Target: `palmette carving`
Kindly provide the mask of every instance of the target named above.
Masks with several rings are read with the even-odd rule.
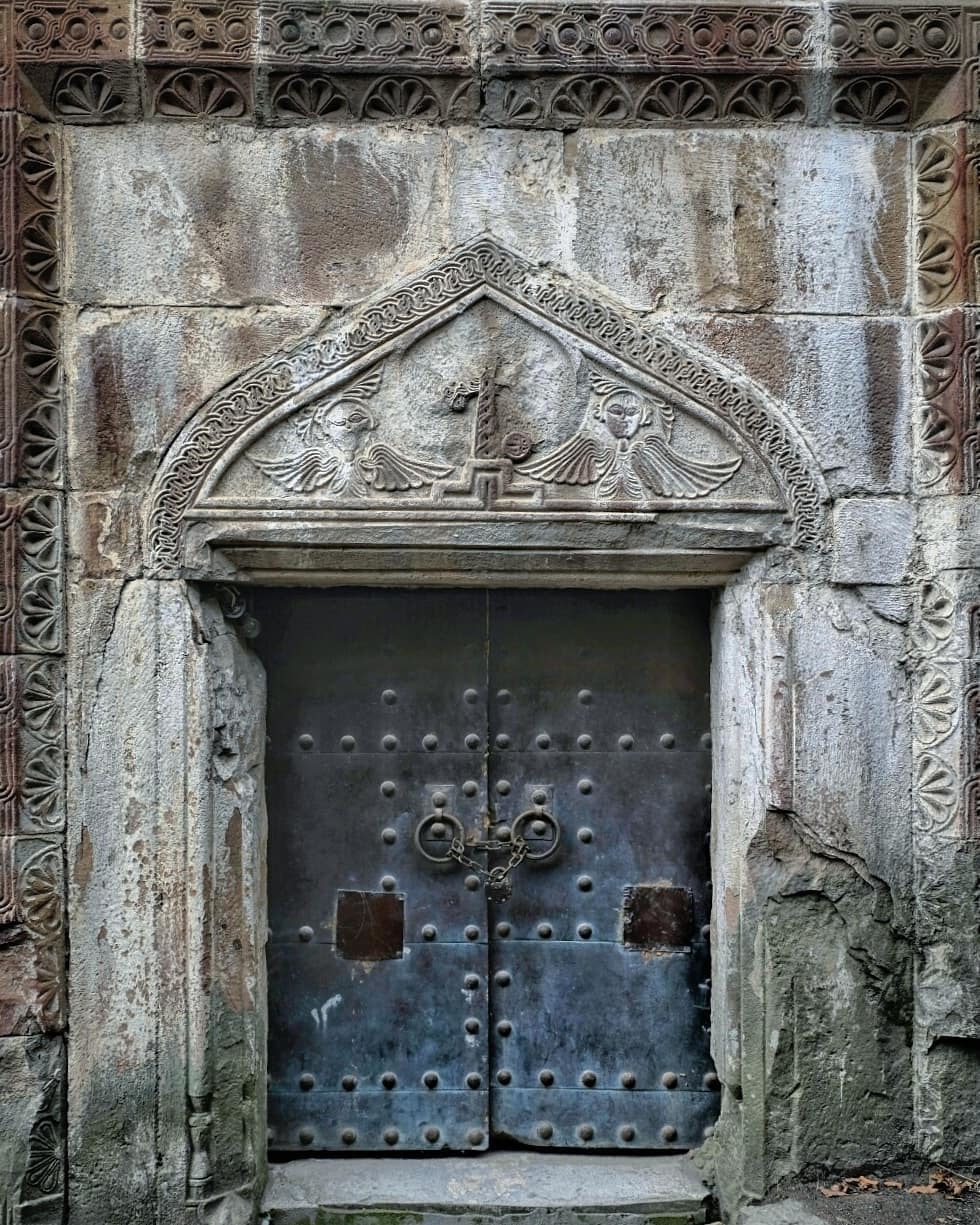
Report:
[[[652,497],[689,499],[705,495],[730,480],[742,463],[739,457],[718,464],[686,457],[670,445],[675,418],[674,411],[663,401],[641,396],[593,368],[589,375],[596,402],[590,417],[576,435],[549,454],[520,466],[519,474],[541,482],[594,487],[595,501],[646,501]]]
[[[287,457],[265,458],[251,454],[251,462],[263,473],[290,492],[308,492],[321,489],[326,493],[346,498],[365,498],[376,492],[403,492],[428,486],[452,473],[451,467],[406,455],[393,446],[370,441],[369,435],[378,427],[367,403],[381,385],[382,369],[378,369],[340,393],[305,409],[293,419],[293,426],[303,447]]]

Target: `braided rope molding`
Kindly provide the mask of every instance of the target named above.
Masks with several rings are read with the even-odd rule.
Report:
[[[718,368],[669,337],[649,333],[614,306],[582,292],[486,237],[453,252],[419,275],[357,311],[356,315],[319,340],[308,340],[290,354],[269,359],[206,403],[185,426],[163,459],[150,492],[146,520],[147,562],[153,574],[169,578],[180,572],[185,521],[216,462],[244,431],[286,400],[299,395],[312,384],[343,369],[381,345],[482,288],[490,288],[672,388],[731,425],[766,464],[786,498],[796,548],[812,548],[820,543],[826,492],[815,459],[796,429],[748,382]]]

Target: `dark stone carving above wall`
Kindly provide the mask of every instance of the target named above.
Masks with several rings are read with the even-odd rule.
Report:
[[[325,5],[311,0],[238,0],[222,5],[191,0],[16,0],[14,20],[18,59],[36,109],[70,123],[119,123],[147,114],[167,119],[256,119],[272,123],[367,121],[483,122],[512,126],[643,125],[657,123],[834,121],[891,127],[975,112],[976,15],[967,7],[765,4],[529,3],[489,0],[478,19],[462,0],[427,3],[356,0]]]

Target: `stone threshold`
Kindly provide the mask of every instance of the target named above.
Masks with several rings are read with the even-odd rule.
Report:
[[[709,1220],[710,1196],[689,1156],[634,1156],[505,1152],[459,1157],[305,1159],[270,1165],[262,1219],[268,1225],[451,1225],[514,1221],[524,1225],[545,1221],[553,1225],[703,1225]]]

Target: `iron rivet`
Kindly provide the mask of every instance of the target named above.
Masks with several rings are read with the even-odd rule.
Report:
[[[511,790],[511,785],[509,781],[505,780],[499,780],[496,785],[496,790],[498,794],[505,796],[509,794]]]
[[[356,742],[354,736],[346,735],[340,739],[340,746],[344,751],[349,752],[353,750],[356,746]]]
[[[512,831],[509,825],[503,824],[497,827],[496,835],[498,839],[503,842],[510,842],[512,835]]]
[[[588,1142],[594,1138],[594,1128],[588,1124],[582,1124],[577,1129],[577,1133],[581,1140]]]
[[[314,740],[313,736],[307,733],[305,733],[299,736],[298,741],[300,748],[307,750],[312,749],[314,745]]]
[[[393,845],[397,839],[397,833],[395,829],[388,827],[382,831],[382,838],[384,843],[388,845]]]
[[[702,938],[707,941],[710,941],[711,931],[710,924],[706,924],[702,926],[701,931]]]
[[[579,937],[586,940],[590,939],[593,933],[593,929],[591,925],[583,923],[579,925],[577,930]]]
[[[478,939],[480,935],[480,931],[478,927],[474,925],[468,925],[464,930],[464,935],[469,940],[474,940]]]
[[[475,1073],[469,1073],[466,1078],[466,1084],[469,1089],[476,1090],[480,1088],[482,1084],[482,1079],[480,1075]]]
[[[510,1022],[502,1019],[497,1025],[496,1030],[501,1037],[509,1037],[512,1032],[512,1026]]]
[[[511,925],[506,922],[499,922],[496,927],[496,934],[500,937],[505,938],[509,936],[511,932]]]
[[[621,749],[626,750],[631,750],[634,746],[634,739],[630,734],[625,734],[620,737],[618,742]]]
[[[547,793],[541,789],[536,789],[532,795],[532,802],[539,806],[544,805],[547,801]]]
[[[661,1128],[661,1137],[666,1143],[671,1143],[677,1140],[677,1131],[675,1127],[669,1125]]]
[[[709,1072],[704,1076],[703,1081],[704,1087],[710,1091],[719,1091],[721,1086],[720,1080],[717,1074],[713,1072]]]
[[[384,781],[380,788],[382,795],[389,798],[395,795],[396,791],[396,785],[391,781]]]
[[[463,783],[462,791],[465,796],[471,798],[477,794],[478,790],[478,784],[471,780]]]
[[[437,936],[437,930],[433,925],[429,924],[424,926],[422,929],[422,936],[427,941],[435,940]]]
[[[351,1075],[347,1075],[342,1078],[341,1084],[344,1091],[351,1092],[356,1088],[358,1083],[357,1078]]]
[[[499,986],[505,987],[510,985],[511,981],[511,977],[510,973],[504,970],[500,970],[495,973],[494,978],[494,982]]]
[[[480,986],[480,978],[474,974],[468,974],[464,980],[464,985],[467,990],[477,990]]]
[[[592,842],[594,837],[593,830],[587,827],[583,827],[578,832],[578,839],[583,843],[587,844]]]
[[[715,1127],[713,1125],[709,1125],[703,1129],[703,1136],[705,1140],[710,1139],[714,1135],[715,1131]]]
[[[474,875],[470,875],[465,878],[464,883],[467,890],[474,891],[479,889],[480,885],[480,878]]]
[[[710,750],[712,747],[712,738],[710,733],[705,733],[700,739],[701,747],[706,750]]]
[[[713,788],[710,782],[704,785],[704,791],[706,795],[711,796]]]
[[[665,1088],[670,1089],[676,1088],[678,1084],[678,1078],[676,1074],[672,1072],[666,1072],[661,1076],[661,1081]]]
[[[397,1078],[392,1072],[385,1072],[381,1078],[381,1085],[387,1090],[393,1090],[397,1085]]]
[[[538,924],[537,931],[538,936],[543,939],[547,939],[551,937],[553,933],[553,929],[551,925],[546,923]]]
[[[445,824],[441,822],[435,822],[431,827],[430,832],[436,840],[445,838],[447,832],[447,828]]]
[[[353,1129],[348,1128],[341,1131],[341,1140],[346,1145],[352,1145],[356,1142],[357,1134]]]
[[[550,736],[546,734],[539,734],[536,739],[537,747],[543,750],[550,748],[551,742]]]
[[[275,1141],[276,1137],[276,1130],[272,1127],[267,1127],[267,1142],[271,1144]]]
[[[298,1137],[300,1141],[303,1145],[311,1145],[316,1135],[311,1127],[304,1127],[299,1130]]]
[[[432,794],[432,801],[433,807],[438,809],[446,807],[448,801],[445,793],[441,791],[438,791]]]
[[[512,1074],[509,1070],[501,1069],[497,1074],[497,1080],[500,1085],[510,1085],[512,1078]]]
[[[495,739],[495,744],[498,749],[507,749],[510,745],[510,737],[505,734],[498,734]]]
[[[309,942],[313,939],[314,933],[313,929],[308,926],[302,926],[298,932],[299,939],[304,942]]]
[[[472,1146],[478,1146],[482,1144],[484,1140],[484,1133],[482,1130],[474,1128],[467,1132],[467,1143]]]
[[[436,736],[430,733],[425,735],[422,740],[422,744],[425,749],[431,751],[437,748],[438,744],[438,740]]]
[[[548,1069],[544,1069],[539,1074],[539,1082],[546,1087],[551,1087],[554,1083],[555,1078],[553,1072]]]
[[[398,739],[393,735],[387,735],[383,737],[382,745],[385,750],[390,751],[397,749],[398,745]]]
[[[390,876],[384,876],[381,881],[382,889],[389,892],[394,890],[396,886],[396,881],[394,877]]]
[[[629,1125],[625,1125],[619,1128],[619,1136],[622,1141],[629,1142],[634,1140],[636,1132],[634,1127]]]
[[[548,1140],[553,1137],[553,1128],[551,1124],[547,1123],[542,1123],[537,1126],[537,1134],[541,1139]]]
[[[478,701],[479,697],[478,691],[472,688],[469,688],[464,691],[463,697],[465,702],[472,705]]]
[[[591,691],[587,689],[581,689],[578,694],[578,702],[584,705],[590,705],[593,699],[593,695]]]
[[[392,1147],[397,1144],[400,1138],[399,1132],[393,1128],[389,1128],[384,1131],[383,1136],[385,1143]]]
[[[307,1072],[302,1074],[299,1079],[300,1088],[305,1091],[308,1091],[313,1089],[315,1085],[315,1078],[312,1074]]]
[[[424,1137],[428,1143],[434,1143],[438,1141],[440,1137],[440,1132],[438,1128],[433,1126],[425,1128]]]
[[[509,704],[512,698],[512,695],[510,691],[506,689],[500,689],[496,696],[499,703],[504,705]]]
[[[673,734],[669,733],[666,733],[660,736],[659,741],[662,748],[666,749],[670,749],[674,747],[676,742]]]
[[[579,748],[585,750],[591,748],[592,742],[592,737],[586,733],[578,737],[577,743]]]
[[[630,1089],[634,1088],[636,1084],[636,1075],[630,1072],[626,1072],[621,1075],[620,1080],[621,1085],[625,1088]]]
[[[593,884],[592,878],[586,875],[583,875],[577,878],[577,886],[580,891],[586,892],[591,891]]]
[[[468,734],[465,739],[465,744],[468,749],[475,750],[480,747],[480,737],[474,734]]]
[[[584,1087],[590,1088],[595,1087],[597,1080],[596,1073],[590,1070],[587,1070],[582,1073],[580,1080]]]
[[[548,825],[543,821],[538,820],[533,822],[531,828],[534,835],[538,837],[542,837],[546,835],[548,831]]]
[[[578,784],[578,789],[581,794],[586,795],[591,794],[593,789],[593,784],[591,780],[587,779],[581,779]]]
[[[425,1087],[429,1089],[435,1089],[439,1083],[439,1075],[433,1071],[429,1071],[424,1074],[422,1079]]]
[[[474,1035],[480,1032],[480,1023],[478,1019],[470,1017],[466,1019],[464,1027],[468,1034]]]
[[[389,705],[395,704],[397,700],[396,692],[390,689],[385,689],[382,694],[382,700],[384,704]]]

